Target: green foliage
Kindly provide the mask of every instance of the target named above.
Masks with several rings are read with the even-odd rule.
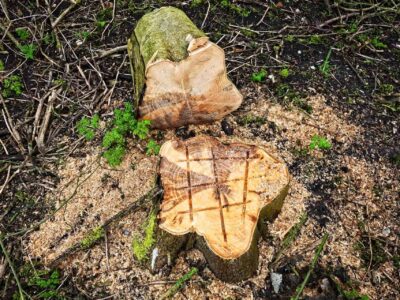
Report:
[[[378,37],[374,37],[371,39],[371,43],[375,48],[379,49],[383,49],[387,48],[387,45],[385,44],[381,41],[380,41]]]
[[[104,228],[100,226],[99,226],[97,227],[96,227],[83,238],[80,244],[81,248],[84,249],[88,249],[93,246],[96,242],[102,238],[105,234]]]
[[[329,140],[324,137],[322,137],[318,135],[314,135],[312,138],[309,146],[310,150],[314,150],[317,148],[321,150],[328,150],[332,148],[332,144],[329,141]]]
[[[125,151],[126,137],[130,134],[142,140],[147,137],[150,129],[151,121],[147,120],[143,120],[139,121],[135,119],[132,104],[126,102],[123,109],[115,109],[114,112],[113,127],[108,131],[106,133],[103,139],[102,146],[107,149],[103,155],[111,166],[118,166],[122,161]],[[155,142],[150,145],[152,148],[149,153],[157,149]]]
[[[296,39],[295,38],[293,35],[289,35],[285,37],[284,40],[288,42],[292,42]]]
[[[394,86],[391,84],[381,84],[379,88],[380,92],[385,95],[388,95],[392,94],[394,90]]]
[[[189,272],[184,275],[176,281],[176,282],[167,292],[162,298],[162,299],[171,298],[181,289],[182,289],[185,283],[189,280],[196,274],[198,273],[198,269],[194,267],[192,267],[189,271]]]
[[[310,44],[317,45],[315,44],[320,44],[322,43],[322,39],[321,36],[317,35],[312,35],[309,39],[308,43]]]
[[[34,59],[35,52],[36,54],[37,46],[34,44],[28,44],[24,45],[21,45],[20,48],[21,53],[23,54],[25,58],[29,60],[29,59],[32,60]]]
[[[112,18],[112,10],[111,8],[107,8],[102,10],[97,14],[96,19],[96,25],[99,29],[103,29]]]
[[[2,70],[3,72],[5,68],[3,60],[0,59],[0,73]]]
[[[149,155],[158,155],[158,154],[160,150],[161,146],[157,144],[154,140],[151,139],[147,144],[146,150],[146,154]]]
[[[29,38],[30,34],[28,30],[24,28],[17,28],[15,31],[18,37],[23,41],[27,40]]]
[[[103,153],[103,157],[107,160],[108,164],[113,167],[120,165],[125,154],[125,147],[121,145],[117,145],[107,150]]]
[[[90,32],[88,31],[80,31],[76,33],[76,36],[77,38],[83,40],[81,41],[86,41],[90,36]]]
[[[28,285],[41,291],[34,298],[41,299],[51,299],[49,298],[58,299],[62,299],[58,294],[57,289],[61,282],[60,275],[57,270],[52,271],[42,270],[33,270],[33,276],[28,279]]]
[[[331,70],[330,59],[332,51],[332,48],[330,48],[325,58],[323,64],[319,67],[320,71],[325,77],[329,76]]]
[[[242,126],[246,126],[254,124],[260,126],[266,123],[267,122],[266,118],[258,116],[253,115],[251,114],[247,114],[239,119],[237,122],[238,124]]]
[[[205,0],[192,0],[190,6],[191,8],[195,8],[199,7],[205,3]]]
[[[290,74],[290,72],[288,68],[283,68],[285,69],[281,69],[279,73],[280,76],[284,78],[287,78]]]
[[[43,36],[43,41],[45,45],[51,45],[55,44],[55,38],[54,33],[46,33],[44,37]]]
[[[251,12],[249,9],[243,8],[240,6],[231,2],[230,0],[220,0],[220,4],[222,7],[230,10],[233,11],[240,16],[244,17],[248,17],[249,16]]]
[[[346,291],[342,291],[341,293],[344,297],[347,300],[369,300],[369,297],[366,295],[360,295],[357,291],[353,289],[354,290]]]
[[[156,220],[157,218],[156,213],[153,209],[150,214],[148,219],[143,227],[144,233],[144,237],[139,237],[137,236],[133,238],[132,245],[133,252],[138,261],[142,261],[148,258],[148,254],[151,248],[155,242],[155,238],[154,234],[156,225]]]
[[[6,98],[13,96],[13,95],[18,96],[22,94],[23,86],[23,84],[21,80],[21,77],[17,75],[12,75],[9,77],[4,79],[2,83],[2,95],[5,99]]]
[[[84,117],[77,123],[76,127],[79,134],[85,137],[85,139],[89,141],[93,139],[95,135],[95,129],[99,129],[99,122],[100,118],[96,113],[92,118]]]
[[[252,74],[251,79],[251,81],[256,82],[261,82],[265,80],[267,75],[267,74],[266,70],[262,69],[261,70],[257,72]]]
[[[292,300],[296,300],[300,299],[300,297],[312,273],[321,254],[328,239],[328,235],[329,234],[325,233],[320,243],[316,249],[315,252],[314,256],[312,260],[308,271],[302,283],[296,288],[296,292],[294,296],[289,299]]]

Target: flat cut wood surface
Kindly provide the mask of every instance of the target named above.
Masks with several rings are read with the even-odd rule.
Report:
[[[260,210],[271,202],[289,184],[289,176],[286,166],[257,146],[247,145],[238,143],[226,145],[211,137],[201,136],[185,141],[168,141],[162,147],[160,152],[162,159],[160,168],[161,178],[164,189],[164,198],[161,205],[160,218],[160,228],[174,235],[182,235],[192,231],[204,237],[209,248],[220,257],[226,259],[238,258],[249,249],[258,220]]]

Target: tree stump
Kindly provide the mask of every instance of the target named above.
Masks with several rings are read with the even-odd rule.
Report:
[[[225,145],[213,138],[204,136],[182,141],[167,141],[162,147],[160,153],[161,157],[160,172],[164,195],[159,212],[159,226],[156,236],[156,242],[151,255],[151,271],[156,272],[167,264],[171,264],[181,249],[195,247],[203,253],[211,269],[218,278],[230,282],[243,280],[254,274],[258,267],[258,248],[257,244],[260,235],[266,227],[265,220],[272,220],[280,210],[288,190],[289,178],[287,167],[281,162],[256,146],[237,143]]]
[[[242,101],[242,96],[234,85],[229,81],[226,71],[224,51],[214,43],[210,42],[203,32],[197,28],[187,16],[181,10],[171,7],[163,7],[145,15],[138,21],[137,25],[128,42],[128,47],[134,84],[134,97],[139,119],[151,119],[153,128],[163,129],[174,128],[190,124],[199,124],[211,122],[222,118],[227,114],[238,108]]]

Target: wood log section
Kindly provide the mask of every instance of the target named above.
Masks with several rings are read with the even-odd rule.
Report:
[[[253,275],[258,267],[258,242],[260,234],[265,229],[267,221],[272,221],[281,209],[289,188],[289,175],[286,165],[257,146],[236,143],[226,145],[211,137],[201,136],[184,141],[167,141],[161,149],[160,175],[164,193],[159,212],[159,225],[156,244],[153,250],[151,260],[151,269],[155,272],[172,262],[181,249],[188,249],[194,246],[202,251],[211,269],[218,278],[229,282],[240,281]]]
[[[224,51],[205,36],[180,9],[169,7],[162,7],[143,16],[138,22],[132,35],[128,41],[128,48],[134,84],[134,100],[139,118],[152,120],[152,126],[159,129],[176,128],[184,125],[209,123],[222,118],[239,107],[242,101],[242,95],[227,77]]]

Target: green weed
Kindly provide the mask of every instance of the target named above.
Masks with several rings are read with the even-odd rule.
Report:
[[[257,116],[251,114],[247,114],[239,119],[237,122],[239,125],[244,126],[252,125],[253,124],[259,126],[264,125],[267,121],[267,119],[263,117]]]
[[[327,55],[326,56],[324,60],[322,65],[319,67],[320,71],[325,77],[329,76],[331,70],[330,59],[332,51],[332,48],[330,48]]]
[[[2,70],[3,72],[5,68],[3,60],[0,59],[0,73]]]
[[[230,2],[232,1],[229,0],[220,0],[220,3],[221,7],[228,9],[232,11],[233,11],[240,16],[244,17],[248,17],[249,16],[251,12],[250,10],[246,8],[242,8],[242,7],[236,4]]]
[[[43,41],[45,45],[51,45],[55,44],[56,40],[55,39],[54,33],[48,33],[43,37]]]
[[[386,43],[385,45],[382,41],[380,41],[378,37],[374,37],[371,39],[371,43],[375,48],[380,49],[386,49],[387,47]]]
[[[157,144],[154,140],[150,140],[147,144],[146,150],[146,154],[149,155],[158,155],[160,150],[161,146]]]
[[[17,28],[15,31],[18,37],[23,41],[27,40],[30,36],[30,34],[28,30],[24,28]]]
[[[37,49],[37,46],[34,44],[27,44],[25,45],[21,45],[20,48],[21,53],[23,54],[25,58],[29,60],[33,60]]]
[[[96,17],[96,24],[97,28],[102,29],[111,21],[112,17],[112,9],[110,8],[106,8],[108,9],[104,9],[99,12]]]
[[[266,70],[262,69],[261,70],[257,72],[252,74],[251,79],[251,81],[256,82],[261,82],[265,80],[267,76],[267,74]]]
[[[58,293],[57,289],[61,282],[60,275],[57,270],[52,271],[42,270],[32,270],[33,276],[28,279],[28,285],[41,291],[37,294],[35,296],[36,299],[48,299],[52,298],[55,299],[62,299]]]
[[[23,87],[24,87],[20,76],[16,75],[11,75],[9,78],[5,78],[2,83],[2,95],[5,99],[6,98],[13,96],[18,96],[22,94]]]
[[[355,248],[360,254],[360,258],[362,259],[364,267],[368,267],[371,262],[372,267],[373,266],[381,265],[382,263],[386,262],[388,258],[384,248],[380,241],[376,239],[372,238],[370,242],[368,238],[363,238],[355,244]]]
[[[317,148],[321,150],[328,150],[332,148],[332,144],[329,141],[329,140],[324,137],[318,135],[314,135],[311,140],[309,147],[310,150],[314,150]]]
[[[199,7],[205,3],[205,1],[203,0],[192,0],[190,6],[191,8],[195,8]]]
[[[317,44],[321,44],[323,41],[321,36],[317,35],[313,35],[309,38],[308,43],[309,44],[315,45]]]
[[[385,95],[388,95],[392,94],[394,90],[394,86],[391,84],[381,84],[379,88],[380,92]]]
[[[292,42],[296,39],[295,38],[293,35],[289,35],[285,37],[284,40],[288,42]]]
[[[135,119],[132,104],[128,103],[125,103],[124,109],[115,109],[114,112],[113,127],[107,132],[103,138],[102,145],[106,150],[103,155],[111,166],[118,166],[122,161],[125,151],[126,137],[131,134],[141,140],[145,139],[148,135],[150,128],[151,120],[143,120],[139,121]],[[154,155],[157,151],[156,142],[151,142],[148,154],[153,153]]]
[[[80,31],[75,34],[75,35],[77,38],[83,40],[81,41],[86,41],[90,36],[90,32],[88,31]]]
[[[144,237],[142,238],[137,236],[133,238],[132,245],[133,252],[138,261],[143,261],[143,260],[148,258],[148,254],[151,248],[155,242],[155,238],[154,234],[156,225],[156,221],[157,217],[155,211],[151,211],[150,215],[143,228],[144,232]]]
[[[84,249],[88,249],[91,247],[105,235],[105,231],[103,227],[99,226],[97,227],[96,227],[83,238],[80,244],[81,248]]]
[[[168,299],[173,297],[179,290],[183,288],[184,284],[189,280],[196,274],[198,273],[198,269],[194,267],[190,269],[191,270],[176,281],[176,282],[167,292],[162,298],[163,299]]]
[[[100,118],[96,113],[92,118],[84,117],[77,123],[76,128],[79,134],[85,137],[85,139],[89,141],[94,139],[95,133],[95,129],[99,129],[99,124]]]
[[[315,254],[312,260],[308,271],[303,281],[300,286],[297,287],[296,290],[295,296],[291,297],[290,300],[296,300],[300,299],[300,297],[312,273],[321,254],[328,239],[328,235],[329,234],[325,233],[320,243],[316,249]]]
[[[288,68],[283,68],[285,69],[281,69],[279,73],[280,76],[284,78],[287,78],[290,74],[290,72]]]

